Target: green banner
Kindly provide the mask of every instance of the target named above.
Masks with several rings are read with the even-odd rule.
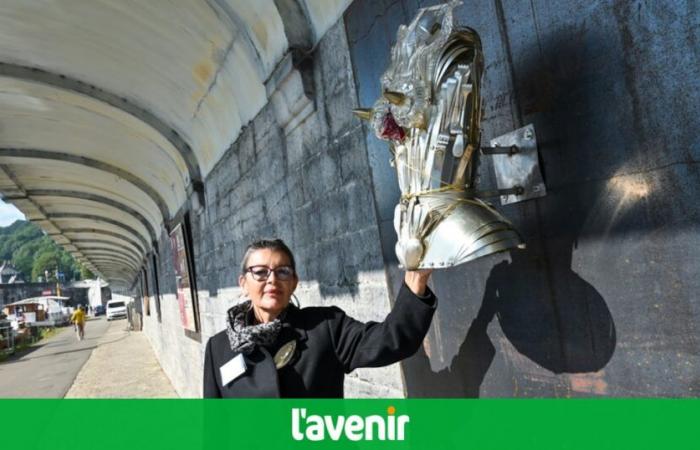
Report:
[[[700,400],[644,399],[574,399],[558,400],[482,399],[476,400],[417,399],[413,400],[0,400],[3,422],[0,449],[152,449],[346,449],[609,449],[700,449],[697,426],[700,415]]]

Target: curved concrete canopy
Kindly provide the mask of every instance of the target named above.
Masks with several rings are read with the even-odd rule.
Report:
[[[125,280],[130,280],[123,284],[127,289],[131,287],[136,278],[136,274],[118,269],[110,269],[110,271],[102,271],[101,276],[106,278],[110,280],[110,284],[112,279],[117,278]]]
[[[140,267],[142,261],[135,258],[132,254],[118,250],[115,250],[107,248],[84,247],[80,247],[79,252],[86,257],[90,257],[94,255],[105,256],[112,256],[116,258],[121,260],[128,261],[134,264],[138,267]]]
[[[87,261],[89,257],[90,258],[93,258],[91,257],[96,256],[96,254],[92,254],[88,252],[86,255],[88,256],[86,256],[81,253],[79,253],[81,260],[83,260]],[[134,260],[130,260],[128,261],[132,261]],[[118,255],[120,255],[119,253]],[[97,262],[96,260],[95,262]],[[75,258],[75,255],[74,256]]]
[[[62,197],[60,198],[52,198],[50,203],[45,202],[42,207],[45,216],[51,217],[55,215],[67,214],[74,215],[86,215],[109,218],[135,230],[139,232],[133,237],[141,242],[144,246],[144,250],[148,248],[150,236],[148,229],[136,218],[121,210],[117,210],[111,206],[92,201],[86,201],[79,199]],[[35,202],[41,202],[42,198],[34,198]],[[95,220],[95,226],[99,225],[100,220]],[[26,215],[31,220],[34,216]]]
[[[106,274],[107,276],[111,278],[111,276],[118,275],[129,281],[131,284],[135,280],[137,273],[132,271],[131,269],[127,269],[120,267],[113,266],[109,264],[101,263],[99,266],[103,268],[102,273]]]
[[[135,258],[141,258],[141,254],[132,246],[126,246],[121,243],[119,243],[105,239],[88,239],[76,238],[72,240],[72,244],[76,247],[78,252],[82,248],[100,248],[112,250],[118,250],[131,255]]]
[[[132,236],[139,235],[140,232],[128,225],[108,217],[87,214],[73,213],[56,213],[54,214],[49,214],[46,216],[61,228],[80,227],[88,226],[92,224],[97,223],[104,225],[106,229],[118,232],[125,232]]]
[[[88,258],[98,265],[102,263],[107,263],[112,264],[130,269],[134,271],[138,271],[139,267],[133,263],[128,261],[117,259],[114,257],[109,256],[91,255],[87,255]]]
[[[54,152],[32,149],[16,149],[0,148],[0,163],[12,168],[12,164],[27,164],[32,166],[45,168],[48,174],[68,172],[79,173],[80,177],[87,175],[91,178],[107,179],[120,187],[126,185],[129,190],[137,189],[142,193],[131,194],[135,196],[147,195],[157,207],[163,217],[170,217],[175,210],[175,204],[168,205],[164,197],[153,187],[147,182],[127,171],[103,162],[84,157],[66,153]]]
[[[99,239],[109,241],[117,245],[129,247],[140,254],[145,254],[146,252],[139,242],[133,240],[129,237],[111,231],[94,228],[69,228],[64,230],[63,231],[63,235],[70,241],[74,240],[78,243],[80,239],[88,239],[92,240]]]
[[[106,175],[102,172],[80,166],[51,163],[46,165],[46,172],[38,173],[35,165],[30,164],[6,165],[22,183],[26,195],[38,197],[43,193],[64,193],[71,192],[80,194],[74,197],[60,196],[71,198],[83,198],[108,199],[98,201],[102,205],[114,206],[116,204],[123,205],[123,211],[134,210],[140,216],[147,220],[144,226],[154,232],[162,227],[162,222],[157,220],[163,218],[158,213],[158,206],[152,199],[129,183]],[[0,164],[7,158],[0,157]],[[50,202],[42,202],[50,206]],[[87,177],[95,174],[94,178]]]
[[[122,211],[133,216],[147,229],[151,240],[155,240],[156,235],[154,229],[145,217],[138,211],[125,204],[120,203],[107,197],[97,196],[91,194],[77,191],[41,190],[32,190],[26,192],[30,197],[37,200],[40,203],[45,203],[49,204],[56,201],[59,198],[67,198],[81,200],[88,203],[106,204],[118,211]],[[140,235],[138,238],[143,239]],[[148,248],[148,244],[144,245]],[[132,237],[137,238],[137,236]]]
[[[139,264],[127,259],[113,254],[109,254],[91,253],[86,252],[85,256],[98,265],[102,262],[107,262],[115,265],[127,267],[134,270],[139,270]]]
[[[127,265],[113,261],[105,259],[96,259],[93,265],[103,272],[117,272],[131,275],[131,279],[133,279],[133,275],[138,274],[139,270],[134,269]]]
[[[106,263],[130,269],[133,271],[138,271],[139,267],[133,263],[128,261],[116,259],[116,258],[108,256],[93,255],[89,255],[88,258],[98,265],[102,263]]]
[[[291,47],[311,48],[343,12],[351,0],[203,0],[196,2],[173,2],[162,0],[135,2],[56,0],[50,2],[0,1],[0,193],[94,272],[132,284],[137,271],[106,265],[90,247],[96,244],[131,262],[140,261],[194,192],[201,190],[203,180],[237,137],[242,127],[258,113],[276,89],[274,81]]]
[[[136,118],[118,109],[92,98],[53,87],[17,79],[0,76],[0,121],[4,124],[0,139],[0,148],[35,149],[84,157],[103,162],[134,174],[139,178],[147,181],[165,196],[174,212],[185,200],[185,193],[190,179],[185,161],[171,143],[154,129]]]

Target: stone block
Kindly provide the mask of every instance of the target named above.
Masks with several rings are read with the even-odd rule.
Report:
[[[241,173],[244,176],[255,164],[256,160],[256,156],[254,136],[253,125],[249,125],[243,128],[235,146],[236,151],[238,156],[238,160]]]
[[[330,137],[336,137],[341,136],[349,132],[354,128],[360,126],[360,121],[351,111],[358,106],[350,88],[349,88],[330,93],[331,97],[327,99],[325,107],[330,133]]]
[[[374,197],[369,183],[359,182],[352,181],[341,188],[346,196],[345,208],[344,210],[347,216],[348,223],[354,224],[356,229],[365,228],[371,226],[376,226],[377,222],[374,203]]]
[[[302,129],[302,142],[305,158],[306,159],[322,151],[326,148],[328,140],[328,130],[326,120],[318,111],[309,116]]]
[[[286,146],[287,165],[289,172],[301,166],[304,162],[305,156],[303,141],[303,136],[304,128],[302,127],[297,128],[287,135],[285,140]]]
[[[357,96],[354,84],[350,58],[348,52],[339,52],[337,48],[347,48],[347,43],[344,26],[341,20],[330,30],[319,46],[317,62],[317,68],[320,72],[320,79],[323,86],[323,99],[326,119],[328,123],[330,137],[340,136],[359,124],[359,120],[352,113],[352,109],[357,108]]]
[[[352,131],[333,142],[333,147],[338,156],[338,162],[340,170],[341,183],[345,184],[354,180],[369,185],[371,179],[365,141],[365,136],[362,127],[356,127]]]
[[[348,223],[346,214],[344,212],[346,198],[341,192],[335,191],[323,197],[320,201],[320,209],[318,215],[321,226],[321,236],[325,238],[333,238],[348,231],[354,224]]]
[[[291,207],[293,208],[297,208],[305,204],[306,202],[303,183],[304,176],[304,172],[301,167],[295,169],[291,169],[287,178],[288,193]]]
[[[322,196],[326,189],[321,181],[322,163],[322,159],[320,154],[317,154],[309,159],[303,167],[303,176],[301,177],[305,201],[314,201]]]
[[[378,230],[372,226],[370,228],[356,229],[351,232],[344,234],[338,238],[338,244],[342,251],[343,260],[344,264],[355,268],[360,272],[383,270],[382,260],[382,256],[378,242],[379,237]]]
[[[316,275],[323,293],[323,288],[337,289],[339,278],[342,273],[342,256],[341,249],[336,240],[329,240],[319,243],[320,256],[319,261],[322,261],[318,266],[318,271]]]
[[[288,53],[278,65],[268,81],[266,87],[277,122],[284,130],[285,134],[288,134],[304,122],[309,115],[313,113],[315,108],[312,94],[308,90],[303,78],[304,74],[293,65],[292,54]]]
[[[312,220],[310,208],[311,208],[311,203],[297,208],[293,209],[291,213],[291,220],[294,233],[293,232],[294,241],[301,247],[306,247],[313,237],[308,233],[309,227],[309,221]]]
[[[255,169],[253,172],[255,185],[254,190],[258,192],[268,189],[272,185],[284,182],[287,176],[286,160],[284,153],[274,148],[266,148],[265,150],[258,153]]]
[[[281,130],[276,118],[272,104],[268,103],[258,114],[253,120],[254,128],[254,138],[257,146],[259,149],[261,143],[263,143],[269,139],[282,139]]]

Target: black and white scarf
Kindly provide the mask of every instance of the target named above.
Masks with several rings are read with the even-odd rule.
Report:
[[[279,317],[272,321],[267,323],[254,324],[254,318],[248,319],[247,314],[251,312],[252,306],[249,299],[230,308],[227,313],[228,317],[227,322],[227,333],[231,348],[235,352],[239,352],[245,354],[250,354],[254,349],[256,345],[265,346],[273,345],[282,327],[282,323]]]

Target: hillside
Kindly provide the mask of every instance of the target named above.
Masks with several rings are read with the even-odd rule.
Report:
[[[39,281],[39,277],[44,278],[47,270],[51,281],[56,281],[56,270],[63,275],[63,281],[70,281],[93,276],[84,269],[81,277],[81,265],[72,256],[59,246],[37,226],[28,221],[18,220],[6,227],[0,227],[0,260],[9,260],[16,268],[24,274],[25,281]]]

